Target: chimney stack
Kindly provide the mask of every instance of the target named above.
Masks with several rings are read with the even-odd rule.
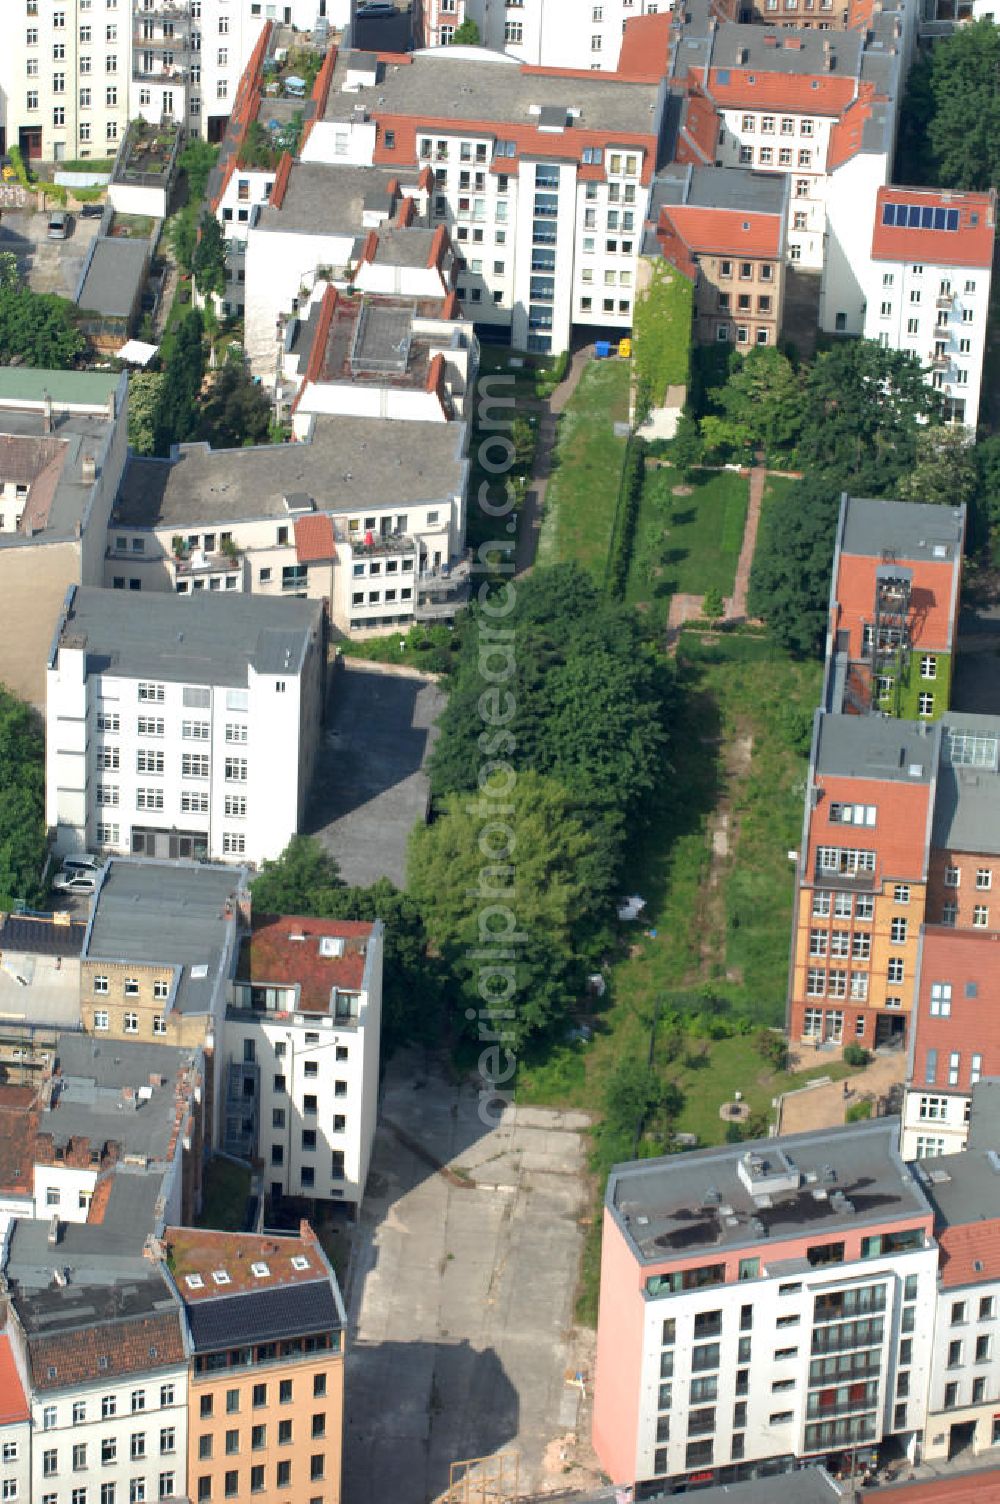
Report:
[[[96,462],[94,456],[89,454],[85,454],[82,459],[81,468],[81,475],[84,483],[92,484],[96,479]]]
[[[43,391],[43,434],[48,435],[52,434],[52,425],[53,415],[52,400],[50,395],[47,391]]]

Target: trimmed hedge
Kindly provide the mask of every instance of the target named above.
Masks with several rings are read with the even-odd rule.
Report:
[[[693,284],[665,260],[652,260],[649,285],[636,299],[633,318],[633,355],[635,363],[637,422],[644,421],[651,408],[661,406],[668,386],[687,386],[689,377],[693,298]]]
[[[618,601],[624,598],[632,557],[645,473],[645,443],[633,436],[628,443],[621,475],[606,581],[606,591]]]

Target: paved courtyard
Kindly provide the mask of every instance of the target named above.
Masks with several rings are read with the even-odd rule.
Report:
[[[84,218],[75,213],[71,215],[70,235],[64,241],[50,241],[47,237],[49,215],[31,210],[16,211],[4,209],[0,215],[0,252],[12,252],[17,256],[19,273],[26,277],[32,290],[38,293],[52,293],[68,298],[74,297],[89,246],[100,226],[97,218]]]
[[[352,1332],[346,1374],[347,1413],[343,1496],[346,1504],[427,1504],[448,1487],[450,1463],[499,1451],[518,1452],[521,1493],[565,1486],[551,1445],[576,1426],[578,1391],[566,1383],[566,1369],[574,1360],[572,1318],[586,1207],[581,1114],[521,1108],[492,1131],[480,1124],[474,1087],[452,1083],[418,1051],[395,1056],[388,1069],[369,1190],[348,1278]]]
[[[344,660],[344,667],[332,673],[328,695],[328,717],[305,826],[337,860],[343,879],[350,885],[367,885],[383,875],[402,887],[405,881],[407,841],[413,826],[426,815],[429,787],[424,765],[435,735],[434,723],[446,700],[437,683],[418,675],[386,674],[358,661]]]

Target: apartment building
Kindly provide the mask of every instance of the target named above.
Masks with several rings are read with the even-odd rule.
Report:
[[[492,6],[485,0],[427,0],[421,11],[421,37],[424,48],[450,45],[456,29],[467,19],[476,22],[483,47],[507,53],[525,64],[581,70],[617,71],[626,23],[634,16],[654,15],[662,8],[656,0],[607,0],[581,8],[566,0],[530,0],[502,8]]]
[[[871,712],[927,721],[938,719],[948,708],[958,617],[966,520],[965,507],[951,508],[845,496],[841,504],[832,570],[823,703],[827,711],[863,715]]]
[[[103,372],[65,372],[5,366],[0,372],[0,678],[11,690],[41,710],[45,696],[45,662],[51,635],[68,587],[98,585],[103,581],[106,528],[127,455],[127,375]]]
[[[996,193],[964,193],[892,187],[880,189],[876,202],[870,257],[863,279],[865,336],[887,347],[911,352],[928,371],[928,380],[944,397],[949,417],[974,429],[978,420],[996,225]]]
[[[923,1314],[934,1301],[938,1257],[931,1204],[897,1153],[898,1121],[887,1119],[866,1125],[632,1163],[613,1168],[606,1192],[592,1439],[603,1468],[615,1484],[653,1493],[655,1484],[728,1483],[808,1462],[860,1466],[889,1435],[912,1457],[923,1435],[934,1334]]]
[[[456,294],[413,300],[386,294],[344,295],[331,285],[317,288],[295,317],[281,367],[281,376],[293,385],[293,431],[300,437],[308,433],[313,415],[323,414],[356,415],[434,423],[470,420],[479,349],[471,322],[461,317]]]
[[[701,343],[731,342],[744,349],[754,345],[775,345],[780,337],[785,285],[785,243],[789,179],[779,175],[691,165],[667,169],[654,180],[649,202],[650,229],[643,249],[661,257],[694,283],[694,337]]]
[[[303,440],[292,445],[222,451],[182,445],[173,461],[131,459],[110,528],[106,583],[126,594],[140,591],[160,602],[163,592],[215,596],[220,604],[265,612],[281,598],[303,596],[317,609],[324,602],[334,627],[344,635],[392,630],[438,615],[440,590],[464,554],[468,475],[466,424],[399,419],[388,447],[380,417],[301,415],[296,423]],[[269,598],[252,604],[251,595]]]
[[[232,1155],[261,1162],[272,1205],[284,1195],[344,1201],[358,1208],[364,1194],[375,1127],[378,1086],[383,944],[382,924],[257,915],[241,944],[225,1026],[226,1075],[225,1148]]]
[[[0,92],[4,97],[6,145],[18,145],[27,160],[66,161],[87,158],[101,159],[113,157],[128,122],[132,20],[130,0],[10,0],[4,59],[0,64]]]
[[[162,1248],[172,1285],[182,1308],[190,1361],[190,1418],[188,1436],[188,1492],[191,1499],[247,1498],[256,1494],[294,1504],[339,1504],[343,1416],[344,1308],[334,1273],[312,1229],[304,1222],[297,1237],[229,1234],[172,1226],[165,1229]]]
[[[182,1498],[187,1494],[187,1364],[180,1311],[160,1272],[139,1255],[129,1259],[127,1274],[122,1260],[107,1256],[109,1239],[98,1226],[78,1229],[76,1239],[54,1257],[46,1243],[46,1223],[20,1221],[12,1232],[5,1273],[8,1294],[7,1335],[31,1408],[30,1500],[43,1504],[70,1504],[74,1496],[118,1501]]]
[[[526,67],[501,54],[458,48],[387,58],[349,51],[338,54],[301,152],[303,161],[398,168],[404,174],[433,170],[432,223],[446,226],[464,265],[457,282],[458,297],[475,322],[510,329],[514,345],[546,353],[566,349],[574,324],[613,332],[630,328],[641,234],[650,184],[658,159],[667,88],[665,80],[593,76]]]
[[[48,663],[46,782],[46,819],[55,832],[56,854],[92,849],[157,857],[207,857],[239,863],[278,856],[300,826],[311,781],[323,710],[325,642],[321,605],[301,600],[260,600],[243,593],[226,600],[207,591],[182,600],[174,594],[73,588],[58,621]]]
[[[817,713],[811,751],[793,923],[793,950],[789,978],[788,1028],[791,1038],[821,1043],[904,1044],[914,1005],[917,949],[928,877],[931,824],[940,746],[940,727],[875,717]]]
[[[27,1501],[31,1498],[30,1488],[31,1416],[23,1383],[14,1358],[9,1337],[4,1334],[0,1336],[0,1494],[8,1500]]]

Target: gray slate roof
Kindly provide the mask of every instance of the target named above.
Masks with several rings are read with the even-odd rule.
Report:
[[[146,240],[112,237],[100,237],[94,243],[94,248],[75,300],[81,312],[98,314],[106,318],[126,318],[132,313],[145,276],[150,247]]]
[[[88,673],[167,680],[194,684],[247,687],[250,672],[275,673],[284,668],[293,675],[300,671],[310,639],[320,632],[322,603],[238,593],[224,595],[201,592],[183,596],[158,592],[142,593],[75,587],[70,606],[57,632],[56,644],[85,638]]]
[[[293,165],[280,208],[270,204],[263,206],[253,225],[253,230],[331,235],[341,234],[359,236],[365,234],[361,217],[365,209],[390,212],[389,183],[395,179],[406,187],[406,174],[401,175],[399,169],[296,161]]]
[[[175,1124],[175,1082],[180,1071],[194,1062],[190,1050],[121,1041],[111,1041],[79,1034],[63,1034],[56,1045],[56,1058],[61,1074],[53,1092],[52,1105],[39,1114],[39,1132],[52,1134],[56,1145],[65,1146],[72,1137],[87,1137],[96,1149],[108,1141],[120,1144],[124,1154],[142,1155],[152,1160],[165,1160]],[[137,1090],[148,1085],[152,1075],[166,1079],[166,1084],[153,1088],[150,1096],[135,1107],[122,1109],[124,1087]]]
[[[748,171],[744,169],[696,165],[687,167],[674,166],[657,175],[652,186],[648,218],[655,221],[660,205],[678,205],[780,215],[784,213],[787,179],[781,174]]]
[[[893,500],[852,497],[848,497],[843,529],[842,551],[848,554],[877,557],[888,550],[900,560],[953,560],[960,557],[964,527],[964,508],[952,508]]]
[[[329,1280],[321,1280],[287,1285],[282,1287],[187,1303],[186,1310],[194,1351],[203,1352],[243,1343],[262,1342],[340,1329],[341,1319]]]

